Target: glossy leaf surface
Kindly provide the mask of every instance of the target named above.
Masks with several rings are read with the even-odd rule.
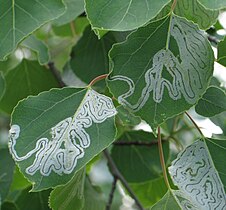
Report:
[[[89,19],[91,23],[93,29],[103,29],[117,31],[126,31],[134,29],[139,27],[143,25],[156,16],[159,11],[170,1],[168,0],[157,0],[159,1],[151,0],[144,1],[128,0],[123,1],[119,0],[110,1],[112,0],[98,0],[94,1],[90,0],[86,0],[86,11]]]

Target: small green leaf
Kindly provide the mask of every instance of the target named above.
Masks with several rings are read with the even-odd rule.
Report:
[[[55,20],[54,19],[53,24],[57,25],[58,26],[66,24],[72,21],[81,14],[84,10],[84,0],[63,0],[66,6],[66,12],[61,16]]]
[[[90,160],[113,142],[116,132],[114,124],[114,117],[116,110],[110,98],[100,94],[91,89],[64,88],[62,89],[54,89],[44,92],[37,96],[31,97],[19,102],[12,115],[10,134],[9,148],[14,159],[17,163],[21,171],[34,185],[32,190],[36,191],[65,184],[73,177],[75,173],[87,164]]]
[[[38,40],[35,36],[31,35],[25,39],[21,44],[21,45],[26,47],[36,52],[37,54],[38,60],[41,65],[47,64],[50,58],[49,57],[49,53],[48,48],[44,42],[40,40]]]
[[[222,113],[217,115],[210,118],[214,123],[215,124],[221,128],[223,132],[224,136],[226,136],[226,112],[224,112]]]
[[[219,43],[218,42],[217,50],[218,48],[217,62],[225,66],[226,66],[226,37],[224,40]]]
[[[195,108],[196,112],[201,115],[207,117],[211,117],[224,111],[226,111],[226,95],[224,91],[219,88],[212,86],[213,87],[209,87],[206,92],[199,101]]]
[[[10,187],[13,177],[14,166],[15,166],[14,162],[11,157],[9,153],[8,149],[0,149],[0,191],[1,201],[3,202],[7,196],[9,191]]]
[[[157,0],[159,1],[151,0],[144,1],[128,0],[116,0],[112,1],[108,0],[98,0],[94,1],[90,0],[86,0],[86,10],[88,18],[90,21],[93,29],[99,29],[104,30],[102,29],[117,31],[126,31],[134,29],[139,27],[143,25],[156,16],[159,11],[170,1],[168,0]]]
[[[219,9],[225,8],[226,6],[226,1],[224,0],[213,0],[215,1],[209,0],[197,0],[202,4],[203,4],[206,8],[214,10]]]
[[[13,69],[7,72],[4,76],[5,76],[6,88],[5,93],[1,101],[0,105],[0,109],[6,112],[7,113],[11,113],[13,109],[13,108],[18,102],[20,100],[28,96],[29,95],[34,95],[40,93],[41,91],[48,90],[53,87],[57,87],[58,85],[57,81],[56,80],[49,70],[44,67],[40,66],[38,62],[34,61],[23,60],[20,64]],[[18,87],[18,83],[19,85],[20,83],[19,88]]]
[[[86,179],[85,184],[84,195],[85,199],[85,203],[84,208],[80,209],[83,210],[105,210],[106,208],[105,198],[103,193],[101,191],[99,187],[95,186],[92,185],[88,179]]]
[[[84,206],[85,199],[84,194],[85,174],[85,170],[81,168],[81,170],[77,172],[71,180],[72,181],[68,182],[65,186],[61,186],[56,188],[51,192],[49,200],[50,205],[52,209],[61,210],[79,210],[83,208]]]
[[[29,209],[36,210],[50,210],[49,206],[48,205],[48,200],[51,190],[44,190],[41,192],[30,192],[30,188],[26,188],[28,189],[23,190],[18,197],[15,202],[16,206],[21,210],[31,210]]]
[[[111,92],[120,103],[150,124],[153,130],[159,125],[168,119],[183,112],[193,106],[199,99],[205,91],[212,75],[214,59],[211,47],[203,32],[199,30],[197,26],[183,18],[173,15],[157,21],[152,22],[144,27],[140,28],[136,31],[130,34],[125,42],[114,45],[110,52],[111,72],[108,84]],[[161,36],[161,42],[158,40]]]
[[[206,140],[198,140],[188,147],[178,155],[177,159],[172,162],[172,166],[169,167],[169,172],[175,185],[176,185],[184,196],[188,197],[191,203],[199,209],[205,210],[218,209],[226,209],[226,196],[225,192],[224,187],[226,183],[226,168],[223,159],[226,153],[226,140],[204,139]]]
[[[3,96],[5,92],[5,80],[2,72],[0,70],[0,101]]]
[[[121,122],[123,126],[134,126],[138,125],[141,121],[141,119],[133,114],[134,113],[128,112],[130,111],[126,109],[122,106],[118,106],[117,108],[117,112],[118,112],[117,116],[120,120],[120,122]]]
[[[31,187],[31,183],[29,182],[28,181],[22,174],[19,170],[19,169],[17,166],[14,171],[13,179],[10,187],[10,191],[12,192],[18,190],[22,190],[29,187],[30,185]]]
[[[65,10],[65,8],[61,0],[51,0],[45,1],[37,0],[27,1],[21,0],[17,1],[13,0],[0,1],[0,29],[1,27],[0,34],[0,60],[5,59],[7,55],[9,55],[16,47],[20,41],[21,41],[35,30],[45,23],[60,16]]]
[[[162,175],[162,171],[160,162],[158,156],[159,155],[158,150],[157,141],[153,134],[148,132],[142,131],[132,131],[124,133],[117,142],[120,143],[128,143],[123,145],[114,145],[112,152],[112,156],[118,168],[122,174],[128,182],[133,183],[143,182],[151,180],[158,178]],[[168,142],[163,142],[163,146],[165,158],[167,161],[169,158],[169,146]],[[142,145],[127,145],[132,142],[136,142],[138,144],[144,144]]]
[[[11,202],[7,201],[3,203],[1,207],[1,210],[19,210],[16,205],[17,204],[15,204]]]
[[[51,192],[49,202],[52,209],[56,210],[101,210],[105,208],[105,202],[104,204],[103,194],[93,187],[88,179],[86,179],[85,172],[85,170],[81,169],[82,170],[75,174],[71,181],[64,186],[62,186],[58,187]]]
[[[175,196],[174,196],[172,191],[168,191],[160,201],[153,206],[150,210],[163,210],[161,209],[170,210],[182,210],[182,209],[178,201],[179,200],[176,200]]]
[[[160,200],[160,198],[164,196],[164,195],[167,191],[167,188],[165,184],[164,179],[162,176],[161,178],[155,179],[147,182],[141,183],[130,183],[130,186],[133,190],[139,200],[145,208],[149,207],[153,205]]]

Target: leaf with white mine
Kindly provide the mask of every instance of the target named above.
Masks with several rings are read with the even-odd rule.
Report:
[[[81,168],[105,148],[113,142],[116,131],[114,123],[114,118],[116,110],[110,98],[95,91],[89,88],[85,89],[71,88],[65,88],[61,89],[53,89],[36,96],[29,97],[18,104],[13,112],[10,133],[9,148],[14,159],[17,163],[21,171],[34,185],[32,190],[36,191],[67,183],[74,175]]]

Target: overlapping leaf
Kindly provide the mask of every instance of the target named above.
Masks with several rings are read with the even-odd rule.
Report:
[[[93,187],[88,179],[86,179],[85,174],[83,169],[82,171],[80,171],[75,175],[71,181],[64,186],[57,187],[57,188],[53,190],[50,196],[50,206],[55,210],[75,210],[73,209],[80,210],[104,210],[105,206],[105,203],[103,194],[98,190]]]
[[[7,148],[3,149],[0,149],[0,197],[2,202],[4,201],[8,194],[13,177],[13,173],[15,164],[11,157]]]
[[[219,88],[215,87],[211,86],[213,87],[209,87],[206,92],[199,101],[195,108],[196,112],[201,115],[207,117],[211,117],[224,111],[226,111],[226,95],[224,91]]]
[[[111,91],[120,103],[134,112],[149,123],[154,128],[166,120],[186,110],[195,104],[207,88],[213,69],[213,53],[210,45],[203,32],[199,30],[197,26],[183,18],[172,15],[159,20],[139,29],[135,32],[128,36],[127,40],[122,43],[114,45],[110,52],[111,66],[111,74],[108,83]],[[161,36],[161,42],[158,40]]]
[[[182,210],[188,209],[197,210],[201,210],[196,207],[198,206],[193,205],[189,199],[191,198],[186,197],[181,191],[175,190],[168,190],[168,192],[163,196],[161,200],[154,205],[150,210],[160,210],[164,209],[169,210],[167,209]]]
[[[161,177],[156,179],[141,183],[130,183],[130,186],[136,195],[139,200],[145,208],[152,206],[162,198],[167,191],[167,188],[165,184],[164,179],[165,178]]]
[[[51,0],[45,1],[37,0],[27,1],[21,0],[17,1],[13,0],[0,1],[0,29],[1,27],[0,34],[0,60],[4,59],[4,58],[14,50],[19,42],[35,30],[45,23],[60,16],[65,10],[65,6],[63,4],[61,0]]]
[[[95,34],[90,27],[87,27],[82,37],[75,46],[72,51],[72,57],[70,61],[71,68],[80,79],[88,84],[92,79],[102,74],[106,74],[109,70],[109,66],[108,53],[114,43],[120,41],[125,40],[127,34],[126,32],[122,33],[112,32],[107,33],[106,35],[99,40]]]
[[[223,65],[226,66],[226,37],[224,40],[219,43],[217,47],[218,49],[217,62],[218,62]]]
[[[47,92],[44,92],[37,96],[27,98],[19,103],[13,112],[10,133],[9,148],[15,161],[16,161],[24,175],[34,184],[33,189],[35,191],[56,186],[67,182],[73,177],[74,173],[80,169],[96,155],[109,145],[114,139],[115,134],[114,117],[116,111],[110,98],[100,94],[91,89],[62,88],[64,89],[53,89]]]
[[[75,175],[70,182],[69,182],[64,186],[60,186],[56,188],[51,192],[50,199],[49,198],[51,208],[59,210],[74,210],[74,209],[78,210],[83,209],[85,200],[84,194],[85,174],[85,170],[83,169],[82,168],[80,172],[79,170]]]
[[[84,0],[64,0],[64,2],[66,6],[66,10],[64,14],[52,22],[55,24],[59,26],[59,25],[63,25],[68,23],[73,20],[78,16],[84,11]]]
[[[40,93],[41,91],[48,90],[53,87],[57,87],[58,85],[57,81],[56,80],[49,70],[44,67],[40,66],[38,62],[36,61],[32,61],[26,60],[24,59],[19,65],[9,71],[7,71],[5,75],[4,74],[5,78],[6,87],[4,96],[2,98],[0,105],[0,109],[6,112],[7,113],[11,113],[14,107],[18,102],[20,100],[28,96],[29,95],[34,95]],[[18,85],[19,83],[19,87],[18,89]]]
[[[179,188],[180,194],[184,196],[190,203],[198,209],[203,210],[222,209],[226,209],[226,196],[225,192],[226,176],[226,170],[224,162],[224,158],[226,153],[226,140],[208,139],[203,140],[198,140],[188,147],[178,155],[177,159],[172,162],[172,166],[169,168],[169,172],[175,185]],[[185,207],[187,202],[180,202],[183,207]]]
[[[31,209],[34,210],[50,210],[48,203],[48,200],[51,190],[44,190],[41,192],[34,192],[30,193],[30,187],[28,188],[23,190],[15,200],[15,204],[18,209],[19,210]]]
[[[180,0],[179,2],[178,0],[174,9],[174,13],[179,16],[184,17],[188,20],[190,20],[199,25],[199,28],[203,29],[207,29],[211,27],[217,20],[218,19],[219,11],[217,10],[213,10],[205,8],[202,4],[200,4],[198,0]],[[168,14],[170,12],[172,5],[173,0],[169,5],[165,6],[161,12],[157,15],[157,18],[159,18],[163,17]]]
[[[117,0],[112,1],[110,0],[98,0],[94,1],[90,0],[86,0],[86,11],[89,19],[91,23],[93,29],[102,29],[118,31],[126,31],[134,29],[139,27],[143,25],[156,16],[159,11],[170,1],[168,0],[157,0],[159,1],[153,0],[142,1],[130,0],[123,0],[125,1]]]
[[[226,7],[226,3],[225,0],[213,0],[215,1],[209,0],[198,0],[199,2],[205,6],[205,7],[213,10],[225,8]]]
[[[37,55],[39,63],[43,65],[48,63],[49,59],[50,59],[48,48],[45,43],[40,40],[39,40],[34,36],[32,35],[28,37],[21,43],[21,45],[26,47],[33,51],[34,51],[38,54]]]

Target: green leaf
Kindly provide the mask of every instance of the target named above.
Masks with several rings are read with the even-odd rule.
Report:
[[[40,93],[41,91],[48,90],[53,87],[57,87],[59,85],[58,84],[51,72],[44,67],[40,66],[38,62],[34,61],[23,60],[20,64],[13,69],[7,72],[4,76],[5,76],[6,88],[5,93],[1,101],[0,105],[0,109],[6,112],[7,113],[11,113],[13,109],[13,108],[18,102],[20,100],[28,96],[29,95],[34,95]],[[18,89],[18,84],[20,84],[19,88]]]
[[[61,186],[56,188],[51,192],[49,202],[52,209],[61,210],[79,210],[83,208],[84,206],[85,200],[84,193],[85,175],[85,171],[86,170],[82,169],[81,170],[77,172],[71,180],[72,181],[68,182],[65,186]]]
[[[157,179],[142,183],[134,183],[130,184],[130,186],[133,190],[139,200],[145,208],[149,207],[153,205],[160,200],[160,198],[164,196],[164,195],[167,191],[167,188],[164,181],[164,177],[163,179],[162,177]]]
[[[1,9],[0,14],[0,29],[1,27],[0,34],[0,60],[5,59],[7,55],[8,55],[15,49],[19,42],[23,40],[27,36],[37,29],[42,25],[47,22],[60,16],[65,10],[64,6],[61,0],[52,0],[44,1],[38,0],[26,1],[22,0],[16,1],[5,0],[7,1],[1,1],[0,4]]]
[[[187,209],[196,210],[202,210],[196,206],[192,203],[190,198],[183,194],[184,193],[178,190],[168,190],[168,191],[161,200],[152,207],[151,210],[160,210],[164,209],[169,210],[173,209],[176,210],[183,210]]]
[[[0,101],[5,92],[5,80],[2,72],[0,70]]]
[[[131,183],[146,182],[144,181],[152,180],[158,178],[162,175],[162,171],[160,161],[158,157],[159,155],[157,141],[153,134],[148,132],[142,131],[132,131],[124,133],[117,142],[121,144],[119,145],[114,145],[112,152],[112,156],[118,168],[127,181]],[[165,160],[169,160],[169,146],[168,142],[164,142],[163,145]],[[127,145],[132,142],[137,142],[137,144],[146,144],[144,145]],[[121,145],[122,143],[126,143],[128,144]]]
[[[21,171],[34,185],[32,190],[36,191],[64,184],[68,182],[78,170],[85,166],[91,159],[112,143],[116,132],[114,124],[114,117],[116,110],[110,98],[100,94],[91,89],[65,88],[61,89],[54,89],[44,92],[37,96],[31,97],[19,102],[12,115],[9,146],[11,152]]]
[[[63,0],[66,6],[66,12],[61,16],[55,20],[54,19],[53,24],[58,25],[58,26],[66,24],[72,21],[81,14],[84,10],[84,0]]]
[[[217,50],[218,48],[217,62],[225,66],[226,66],[226,37],[224,40],[219,43],[218,42]]]
[[[205,6],[205,7],[213,10],[225,8],[226,6],[226,1],[224,0],[213,0],[215,1],[209,0],[198,0],[199,2]]]
[[[188,20],[190,20],[199,25],[199,28],[206,30],[216,23],[217,19],[218,19],[219,11],[217,10],[211,10],[206,8],[196,0],[180,0],[179,2],[178,0],[174,9],[174,14],[178,15],[179,16],[184,17]],[[162,11],[159,13],[157,17],[160,19],[161,18],[168,14],[169,14],[170,10],[171,10],[172,2],[171,3],[164,7]]]
[[[172,191],[168,191],[161,200],[152,207],[151,210],[163,210],[161,209],[169,210],[171,209],[176,210],[180,210],[182,209],[179,203],[176,199],[175,196],[174,196]]]
[[[141,121],[141,119],[133,114],[133,113],[130,112],[122,106],[118,106],[117,109],[117,113],[118,111],[117,117],[118,117],[120,121],[123,126],[134,126],[138,125]]]
[[[226,137],[226,112],[224,112],[222,113],[210,118],[214,123],[215,124],[221,128],[223,132],[223,133]]]
[[[105,208],[104,198],[102,193],[96,188],[94,188],[88,180],[85,175],[85,170],[81,169],[82,170],[77,173],[76,173],[72,180],[64,186],[62,186],[58,187],[51,192],[49,201],[52,209],[57,210],[101,210]]]
[[[159,1],[151,0],[144,1],[126,0],[123,1],[119,0],[109,1],[103,0],[98,0],[94,1],[90,0],[86,0],[86,10],[88,18],[94,30],[99,29],[104,30],[102,29],[117,31],[126,31],[134,29],[139,27],[145,24],[150,20],[155,17],[158,13],[163,7],[165,5],[170,1],[168,0],[157,0]]]
[[[17,204],[15,204],[11,202],[7,201],[3,203],[1,207],[1,210],[19,210],[16,205]]]
[[[75,46],[72,51],[72,57],[70,61],[71,68],[74,72],[80,79],[88,84],[91,80],[100,75],[105,74],[109,72],[109,64],[108,53],[114,43],[120,41],[124,40],[127,34],[128,33],[124,33],[110,32],[108,33],[99,40],[95,34],[90,27],[87,27],[82,37]]]
[[[85,203],[84,208],[81,209],[84,210],[105,210],[106,206],[105,199],[104,201],[104,196],[99,187],[95,186],[92,185],[88,179],[86,179],[85,184],[84,195],[85,199]]]
[[[41,65],[47,64],[48,63],[50,58],[48,48],[44,42],[40,40],[39,40],[34,36],[32,35],[28,37],[21,43],[21,45],[30,49],[36,52],[37,54],[38,60]]]
[[[207,117],[211,117],[224,111],[226,111],[226,95],[224,91],[219,88],[212,86],[208,88],[206,92],[199,101],[195,108],[196,112],[201,115]]]
[[[29,209],[36,210],[50,210],[50,209],[48,205],[48,200],[51,190],[44,190],[41,192],[30,192],[30,188],[26,188],[28,189],[23,190],[19,196],[16,200],[15,203],[17,207],[21,210],[31,210]]]
[[[10,189],[11,192],[19,190],[22,190],[29,187],[30,185],[31,187],[31,183],[29,182],[28,181],[22,174],[19,170],[19,169],[17,166],[14,171],[13,179],[11,184]]]
[[[126,41],[122,43],[114,45],[110,52],[111,66],[111,74],[108,83],[111,92],[120,103],[134,112],[152,126],[153,130],[159,125],[168,119],[183,112],[193,106],[203,94],[207,87],[213,72],[213,65],[214,59],[211,47],[203,32],[199,30],[197,26],[183,18],[173,15],[152,23],[144,27],[140,28],[136,31],[128,36]],[[161,36],[161,42],[158,40]]]
[[[226,209],[226,196],[225,192],[226,180],[226,170],[225,165],[223,159],[226,153],[226,140],[205,139],[204,141],[198,140],[188,147],[178,155],[177,159],[172,162],[172,166],[169,167],[169,172],[175,185],[176,185],[184,196],[188,197],[192,204],[198,208],[203,210],[210,209]]]
[[[9,153],[8,149],[0,149],[0,185],[0,191],[1,201],[3,202],[7,196],[9,191],[13,176],[14,166],[15,165],[14,162],[11,157]]]

